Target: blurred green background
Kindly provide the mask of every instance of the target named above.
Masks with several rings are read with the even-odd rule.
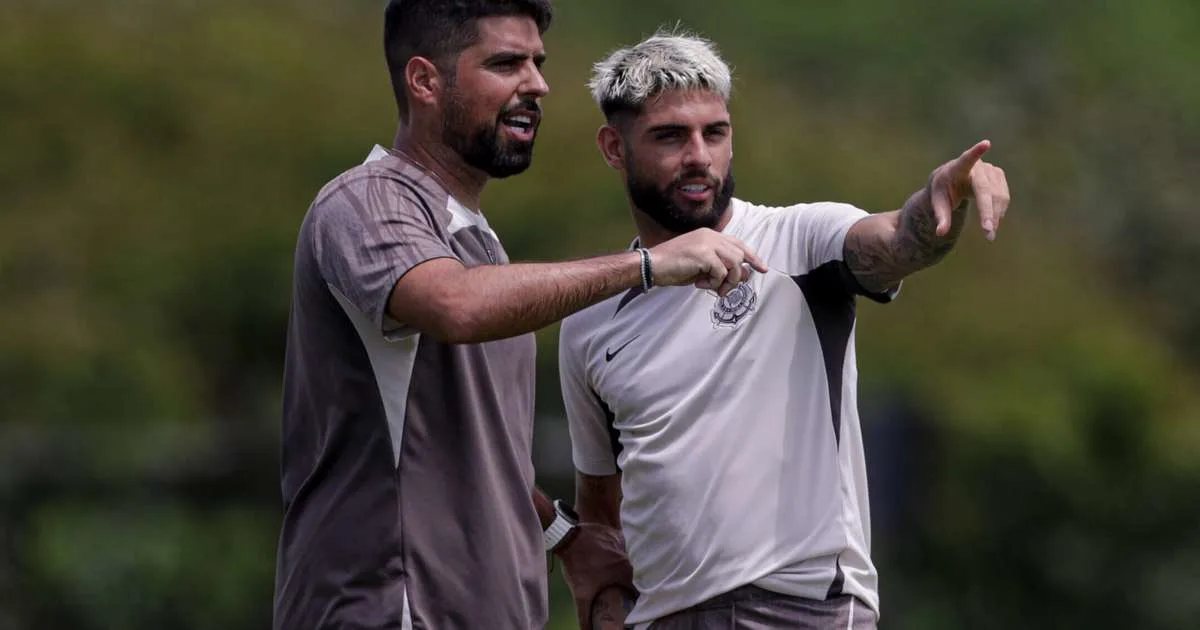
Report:
[[[555,259],[620,249],[633,233],[619,181],[592,145],[600,117],[584,90],[591,62],[676,20],[715,39],[735,69],[738,196],[767,204],[836,199],[878,211],[895,208],[941,163],[985,136],[995,143],[989,159],[1006,168],[1014,194],[1012,211],[994,245],[970,229],[951,259],[909,281],[897,304],[860,307],[858,360],[885,628],[1194,628],[1200,625],[1200,217],[1200,6],[1194,0],[1060,1],[1017,0],[698,3],[673,0],[560,1],[558,21],[546,37],[551,88],[535,164],[527,174],[489,187],[484,207],[514,259]],[[277,529],[279,396],[293,244],[299,222],[319,186],[393,137],[393,108],[380,47],[383,1],[3,0],[0,11],[0,629],[257,629],[269,627]],[[556,328],[540,333],[537,467],[542,484],[559,496],[571,493],[570,458],[555,375]],[[558,572],[552,575],[553,630],[575,627]]]

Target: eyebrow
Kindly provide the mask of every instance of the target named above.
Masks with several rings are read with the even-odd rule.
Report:
[[[665,123],[667,124],[656,125],[647,129],[647,133],[652,134],[669,131],[687,131],[690,126],[676,123]],[[718,129],[727,129],[731,127],[731,123],[727,120],[723,120],[704,125],[703,129],[707,131]]]
[[[486,58],[482,64],[487,66],[496,65],[516,61],[523,61],[531,58],[539,66],[545,61],[547,57],[545,53],[538,53],[534,54],[512,51],[506,51],[494,54]]]

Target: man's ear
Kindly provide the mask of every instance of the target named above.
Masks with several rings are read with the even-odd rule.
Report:
[[[623,136],[613,125],[604,125],[597,131],[597,145],[603,157],[610,167],[621,171],[625,171],[625,148]]]
[[[405,66],[405,84],[410,98],[427,106],[435,106],[440,100],[444,87],[444,77],[433,62],[423,57],[413,56]]]

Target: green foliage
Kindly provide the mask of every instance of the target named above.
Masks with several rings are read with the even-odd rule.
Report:
[[[485,200],[490,219],[516,260],[573,257],[623,248],[633,234],[620,181],[600,160],[592,140],[600,119],[584,88],[592,61],[676,20],[715,39],[735,67],[738,194],[765,204],[836,198],[878,211],[895,207],[942,161],[987,136],[1014,189],[1014,207],[994,245],[971,229],[949,261],[908,281],[896,305],[860,308],[859,357],[865,423],[876,429],[898,426],[905,482],[874,484],[873,500],[902,506],[897,515],[881,509],[876,538],[886,625],[902,628],[1179,628],[1200,616],[1193,594],[1199,586],[1200,366],[1199,215],[1193,211],[1200,154],[1200,85],[1191,66],[1200,55],[1200,7],[1189,0],[1090,3],[1019,0],[823,3],[763,0],[738,6],[662,0],[559,3],[559,20],[547,36],[551,92],[534,167],[526,174],[491,186]],[[394,113],[380,49],[380,3],[16,0],[0,5],[0,288],[0,628],[261,628],[268,624],[278,519],[277,442],[279,382],[295,233],[319,186],[392,137]],[[539,460],[561,462],[563,449],[553,327],[539,334]],[[572,628],[570,600],[555,574],[552,628]],[[541,481],[560,495],[570,491],[569,471],[544,465]]]

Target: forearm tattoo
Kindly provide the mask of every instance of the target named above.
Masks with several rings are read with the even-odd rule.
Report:
[[[928,188],[924,188],[911,196],[901,209],[895,233],[889,238],[872,231],[866,231],[848,238],[845,247],[846,263],[864,289],[875,292],[883,291],[894,286],[908,275],[937,263],[953,248],[963,228],[967,202],[963,201],[952,212],[951,228],[945,236],[936,235],[937,219],[933,210]]]
[[[624,616],[618,617],[619,609],[615,606],[606,598],[599,598],[594,600],[592,612],[592,622],[594,627],[598,624],[610,624],[624,621]]]

